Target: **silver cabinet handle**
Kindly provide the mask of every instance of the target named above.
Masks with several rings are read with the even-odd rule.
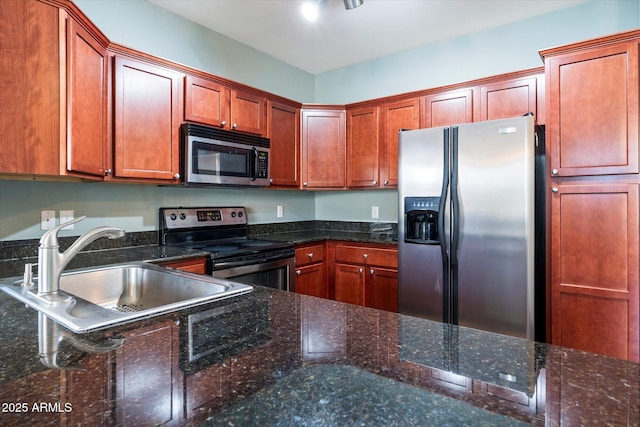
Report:
[[[388,185],[388,180],[384,180],[383,184],[386,185]]]
[[[180,179],[180,174],[178,173],[177,172],[174,176],[175,179]]]
[[[308,259],[312,259],[314,254],[312,253],[308,253],[307,256],[310,258]]]
[[[105,172],[105,176],[111,175],[113,172],[111,168],[107,169]]]
[[[303,187],[307,187],[307,182],[303,182]]]
[[[552,192],[557,193],[559,190],[557,187],[552,187]]]
[[[224,121],[221,121],[220,125],[222,126],[220,127],[225,127],[227,123],[226,120],[222,120]]]
[[[560,170],[554,168],[554,170],[553,168],[551,172],[552,174],[553,175],[558,175],[559,171]]]
[[[363,257],[365,261],[368,257],[368,254],[364,253],[366,254],[363,254]]]
[[[375,179],[372,184],[372,185],[376,186],[374,185],[377,185],[377,181]]]
[[[359,269],[359,273],[363,273],[364,269],[362,267],[360,268]]]
[[[234,123],[232,126],[233,129],[237,129],[238,126],[237,123]]]
[[[301,270],[297,269],[299,270],[295,270],[295,274],[299,276],[301,274]]]
[[[370,269],[370,274],[373,275],[374,273],[374,269]]]

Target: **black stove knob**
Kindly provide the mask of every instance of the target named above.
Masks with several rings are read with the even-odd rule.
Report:
[[[242,217],[243,216],[243,212],[241,211],[238,212],[238,217]]]
[[[173,212],[170,216],[171,221],[172,220],[176,220],[177,218],[176,214],[174,213]]]
[[[180,219],[183,220],[187,219],[186,218],[186,214],[185,213],[181,213],[180,215]]]
[[[236,217],[236,212],[234,211],[231,212],[231,217],[234,218]]]

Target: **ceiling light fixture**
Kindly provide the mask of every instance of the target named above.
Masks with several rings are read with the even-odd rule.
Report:
[[[360,6],[363,4],[364,0],[342,0],[344,1],[344,5],[346,10],[350,10]]]

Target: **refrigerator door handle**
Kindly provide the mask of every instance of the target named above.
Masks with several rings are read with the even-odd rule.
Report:
[[[449,245],[450,239],[449,230],[446,229],[447,222],[445,220],[447,213],[447,199],[450,186],[450,160],[449,156],[450,150],[451,128],[445,128],[443,134],[443,151],[444,155],[443,164],[443,175],[439,206],[438,211],[438,237],[441,249],[442,267],[442,276],[443,302],[442,309],[444,322],[450,322],[451,317],[450,296],[450,276],[449,272],[450,264],[450,250]]]
[[[459,127],[452,127],[451,148],[451,154],[452,158],[451,165],[451,183],[450,187],[451,197],[451,238],[450,261],[450,297],[449,301],[450,317],[451,323],[458,324],[458,252],[460,241],[460,200],[458,192],[458,159]]]

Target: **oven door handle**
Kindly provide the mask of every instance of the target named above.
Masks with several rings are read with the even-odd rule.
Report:
[[[219,262],[213,261],[213,270],[215,271],[251,265],[261,264],[267,262],[283,259],[289,258],[293,258],[294,254],[278,254],[276,255],[268,256],[258,259],[235,261],[226,261]]]

